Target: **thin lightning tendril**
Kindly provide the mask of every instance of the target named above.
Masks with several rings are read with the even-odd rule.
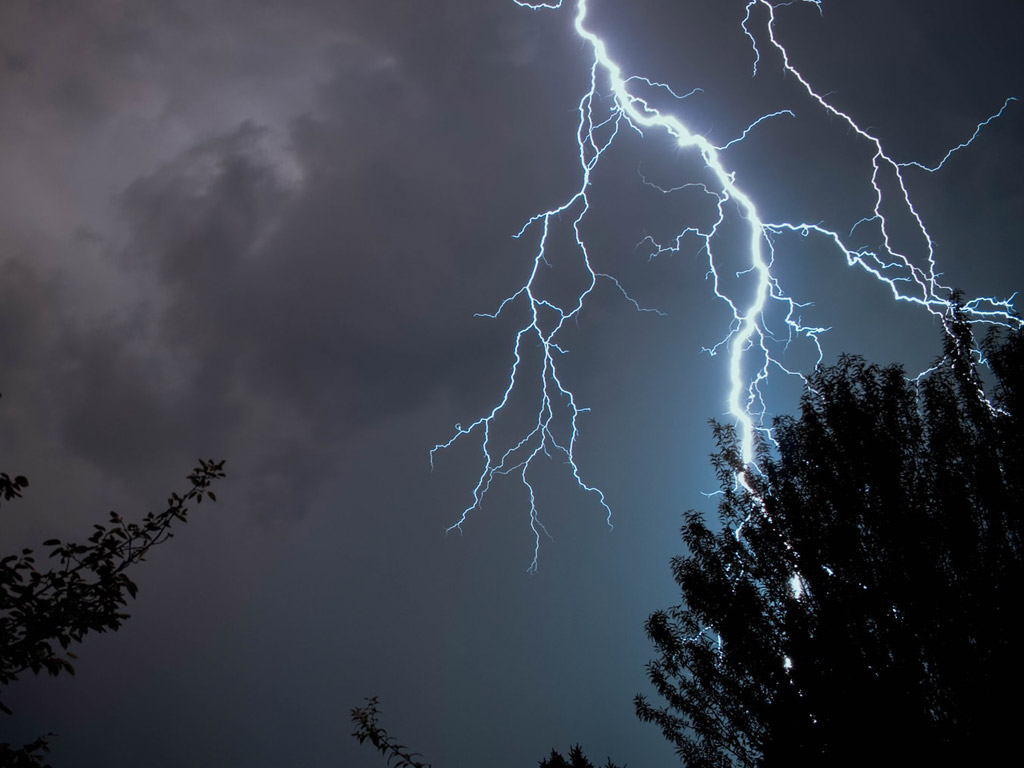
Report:
[[[613,286],[639,311],[658,312],[641,306],[617,279],[594,268],[581,227],[592,205],[588,193],[595,168],[624,127],[642,136],[659,130],[672,138],[681,149],[698,153],[710,180],[666,189],[641,176],[643,183],[667,195],[689,187],[700,189],[717,213],[710,227],[688,226],[679,232],[672,243],[664,246],[649,236],[640,243],[651,248],[651,257],[680,251],[685,240],[696,238],[707,258],[709,280],[715,295],[733,315],[726,336],[706,350],[712,356],[723,354],[727,362],[727,409],[737,428],[744,470],[736,475],[736,483],[750,490],[745,472],[754,470],[754,443],[766,410],[761,390],[773,369],[796,376],[771,349],[800,338],[810,341],[822,361],[820,334],[828,329],[802,324],[799,311],[808,305],[787,296],[772,269],[778,241],[792,235],[818,238],[844,257],[849,267],[857,267],[888,286],[894,300],[913,304],[948,323],[951,290],[939,282],[932,237],[913,202],[904,176],[908,168],[937,173],[952,155],[974,143],[984,127],[1004,113],[1017,98],[1008,98],[997,112],[977,125],[972,136],[953,148],[935,165],[896,160],[886,152],[880,139],[816,91],[793,64],[776,35],[776,6],[771,0],[747,0],[741,28],[752,45],[755,76],[764,57],[752,25],[757,11],[766,15],[765,42],[780,57],[783,71],[795,80],[813,102],[872,149],[870,181],[874,196],[874,207],[845,236],[818,223],[765,221],[723,156],[767,120],[796,117],[788,108],[756,118],[740,135],[721,145],[694,131],[676,115],[662,112],[640,93],[646,88],[665,92],[680,101],[701,92],[699,88],[681,96],[667,85],[637,75],[627,76],[611,56],[604,40],[587,27],[588,0],[560,0],[540,3],[512,0],[517,6],[536,11],[574,6],[574,31],[592,53],[589,88],[578,101],[577,143],[580,175],[578,189],[561,204],[529,218],[515,238],[538,230],[539,241],[527,281],[492,312],[478,316],[496,318],[512,305],[526,305],[528,321],[518,329],[512,349],[513,361],[505,391],[491,410],[468,426],[456,425],[453,436],[432,448],[429,458],[471,434],[479,438],[484,461],[469,504],[447,531],[458,531],[482,502],[497,476],[518,474],[529,496],[529,524],[534,543],[530,572],[537,569],[541,535],[549,535],[540,518],[529,474],[538,456],[563,459],[578,486],[597,500],[611,529],[611,510],[601,489],[584,481],[575,459],[579,416],[587,411],[559,375],[558,361],[567,351],[556,341],[562,329],[574,322],[600,281]],[[540,293],[539,274],[550,265],[546,255],[552,228],[563,218],[571,217],[575,248],[586,275],[585,285],[568,304],[561,305]],[[540,350],[540,404],[519,440],[504,450],[493,445],[495,422],[506,412],[523,376],[524,357],[533,346]],[[742,298],[729,290],[721,276],[720,230],[736,213],[745,225],[744,267],[735,277],[748,276]],[[1021,323],[1010,301],[984,297],[963,303],[962,310],[970,321],[1016,327]],[[895,246],[885,208],[908,214],[927,254],[924,268]],[[846,244],[858,228],[875,227],[882,243],[876,250]],[[785,328],[771,329],[765,315],[770,308],[781,308]],[[896,180],[896,195],[883,192],[883,176]],[[822,11],[822,0],[800,0],[812,4]]]

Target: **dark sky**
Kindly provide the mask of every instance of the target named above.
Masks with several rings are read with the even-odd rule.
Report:
[[[700,175],[694,159],[657,134],[623,133],[595,173],[587,235],[596,269],[616,275],[636,299],[667,314],[640,314],[605,284],[565,333],[564,377],[585,407],[576,455],[583,478],[604,490],[616,528],[556,459],[536,467],[537,503],[550,534],[533,575],[528,493],[513,477],[499,479],[459,534],[443,534],[465,507],[481,467],[479,442],[464,441],[429,464],[429,449],[492,408],[504,389],[519,312],[484,320],[529,274],[537,238],[512,239],[528,217],[564,201],[579,186],[575,107],[589,83],[589,50],[573,34],[570,10],[531,12],[508,0],[5,0],[0,9],[0,427],[3,470],[31,478],[26,498],[3,510],[5,550],[53,537],[81,538],[113,508],[131,517],[159,507],[199,456],[228,460],[216,507],[205,506],[135,574],[141,593],[120,633],[87,639],[75,678],[25,680],[10,691],[2,741],[55,731],[55,766],[379,766],[379,756],[349,739],[348,711],[366,696],[380,695],[388,729],[440,767],[522,768],[579,740],[596,757],[650,767],[675,760],[656,730],[635,720],[631,698],[645,688],[645,616],[677,598],[668,567],[684,509],[713,509],[707,418],[725,418],[725,361],[700,352],[728,333],[727,315],[705,279],[707,260],[693,247],[651,262],[638,244],[647,235],[666,239],[703,215],[684,199],[644,187],[637,171],[669,188]],[[755,77],[742,0],[591,0],[593,23],[625,70],[703,93],[670,105],[689,124],[723,144],[764,113],[789,107],[797,116],[768,122],[725,156],[768,219],[819,222],[846,232],[863,215],[871,154],[852,132],[813,104],[765,47],[763,15],[750,24],[764,54]],[[896,160],[935,163],[1024,86],[1021,3],[1003,0],[974,5],[932,0],[832,0],[779,7],[777,30],[796,65],[818,90],[880,137]],[[908,169],[907,184],[934,240],[944,282],[976,295],[1010,295],[1024,284],[1016,227],[1024,220],[1024,106],[1018,102],[935,175]],[[825,326],[826,363],[845,350],[921,369],[938,351],[939,325],[811,238],[780,240],[775,272],[813,324]],[[769,412],[792,411],[795,388],[771,385]],[[552,248],[553,272],[566,248],[567,218]]]

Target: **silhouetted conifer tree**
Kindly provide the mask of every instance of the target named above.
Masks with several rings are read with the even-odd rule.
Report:
[[[539,763],[539,768],[595,768],[594,764],[585,756],[581,746],[578,744],[570,748],[567,758],[552,748],[550,756]],[[603,768],[619,768],[608,758]]]

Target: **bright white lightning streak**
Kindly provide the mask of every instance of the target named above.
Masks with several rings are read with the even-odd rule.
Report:
[[[574,31],[593,53],[589,87],[578,103],[577,141],[580,167],[579,187],[565,202],[528,220],[516,237],[539,227],[539,242],[527,282],[486,317],[497,318],[511,303],[526,302],[530,320],[517,331],[508,385],[493,409],[467,427],[458,424],[451,439],[432,448],[431,456],[469,434],[480,433],[484,465],[472,493],[472,502],[446,531],[459,530],[482,501],[496,476],[518,474],[529,494],[529,525],[535,541],[530,571],[537,569],[541,532],[546,533],[528,474],[538,455],[562,457],[580,488],[596,497],[611,528],[611,511],[601,490],[583,480],[575,458],[579,414],[586,411],[559,376],[557,361],[566,350],[555,340],[561,330],[578,315],[600,279],[610,282],[639,310],[644,311],[615,278],[594,269],[580,227],[590,208],[588,191],[595,166],[614,141],[622,124],[643,136],[646,131],[665,131],[682,148],[698,152],[713,183],[683,185],[701,187],[718,211],[711,228],[686,227],[669,247],[647,238],[655,254],[678,251],[687,234],[702,242],[715,295],[731,309],[732,321],[726,337],[707,350],[712,356],[724,351],[727,362],[727,408],[737,427],[744,467],[754,466],[754,437],[766,412],[760,389],[773,367],[793,375],[769,350],[776,336],[768,327],[765,314],[770,304],[783,308],[786,340],[803,336],[816,346],[819,362],[823,354],[817,337],[826,329],[804,326],[797,317],[802,304],[787,296],[772,270],[777,239],[789,233],[821,238],[845,257],[846,261],[888,285],[895,300],[913,303],[943,319],[950,309],[949,289],[938,281],[932,239],[912,201],[903,174],[908,167],[936,173],[954,153],[970,145],[989,122],[1004,113],[1014,98],[1007,99],[998,112],[979,124],[971,137],[952,149],[934,167],[918,162],[898,162],[885,152],[882,141],[818,93],[800,73],[775,35],[776,5],[770,0],[747,0],[741,27],[753,46],[755,75],[761,59],[757,36],[750,28],[757,8],[767,15],[767,41],[780,57],[784,71],[798,82],[813,102],[873,148],[870,181],[876,199],[871,213],[860,220],[846,237],[817,223],[763,221],[755,204],[725,162],[722,155],[765,120],[794,114],[787,109],[757,118],[736,138],[720,146],[690,129],[681,118],[653,107],[636,86],[660,89],[682,100],[669,86],[638,76],[626,76],[608,51],[605,41],[587,28],[588,0],[532,3],[513,0],[518,6],[536,11],[575,5]],[[552,222],[572,212],[575,244],[588,279],[584,288],[564,307],[541,295],[536,282],[542,266],[547,266],[546,249]],[[541,350],[540,401],[536,416],[516,443],[504,450],[492,446],[492,429],[518,387],[525,348],[532,343]],[[745,268],[736,275],[751,275],[754,286],[745,299],[730,294],[721,281],[716,236],[726,220],[728,206],[735,206],[746,225]],[[894,245],[884,208],[895,204],[912,219],[927,252],[927,267],[922,269]],[[1009,301],[982,297],[966,303],[963,309],[972,320],[1014,326],[1020,323]],[[883,241],[878,251],[847,246],[846,240],[860,225],[875,224]],[[899,190],[896,201],[883,192],[882,172],[893,174]],[[557,437],[556,421],[560,412],[568,417],[567,436]],[[602,84],[612,96],[612,106],[601,107]],[[820,12],[822,0],[801,0],[816,5]],[[736,481],[749,488],[742,472]],[[668,194],[679,188],[660,190]]]

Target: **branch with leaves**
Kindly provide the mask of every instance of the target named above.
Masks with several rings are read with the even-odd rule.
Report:
[[[148,551],[172,537],[172,525],[186,522],[190,503],[217,499],[210,487],[213,481],[224,477],[224,461],[201,460],[187,477],[190,486],[184,494],[172,493],[163,512],[147,514],[140,523],[129,521],[111,511],[107,525],[96,524],[86,543],[63,542],[57,538],[44,541],[43,546],[52,548],[48,557],[56,562],[55,567],[40,571],[32,549],[0,558],[0,689],[17,680],[22,673],[74,674],[72,643],[80,643],[89,632],[117,631],[129,616],[123,609],[138,590],[126,571],[146,558]],[[45,750],[45,738],[17,750],[0,744],[0,757],[9,765],[16,755],[27,765],[40,765],[40,753]],[[0,473],[0,497],[6,502],[18,497],[29,484],[27,478]],[[0,711],[11,715],[11,710],[0,700]]]
[[[356,728],[352,735],[361,744],[368,741],[386,757],[388,765],[392,768],[430,768],[430,764],[418,761],[416,757],[422,757],[421,753],[409,752],[406,746],[399,743],[389,735],[385,728],[379,724],[378,697],[366,698],[366,705],[352,709],[350,718]]]

